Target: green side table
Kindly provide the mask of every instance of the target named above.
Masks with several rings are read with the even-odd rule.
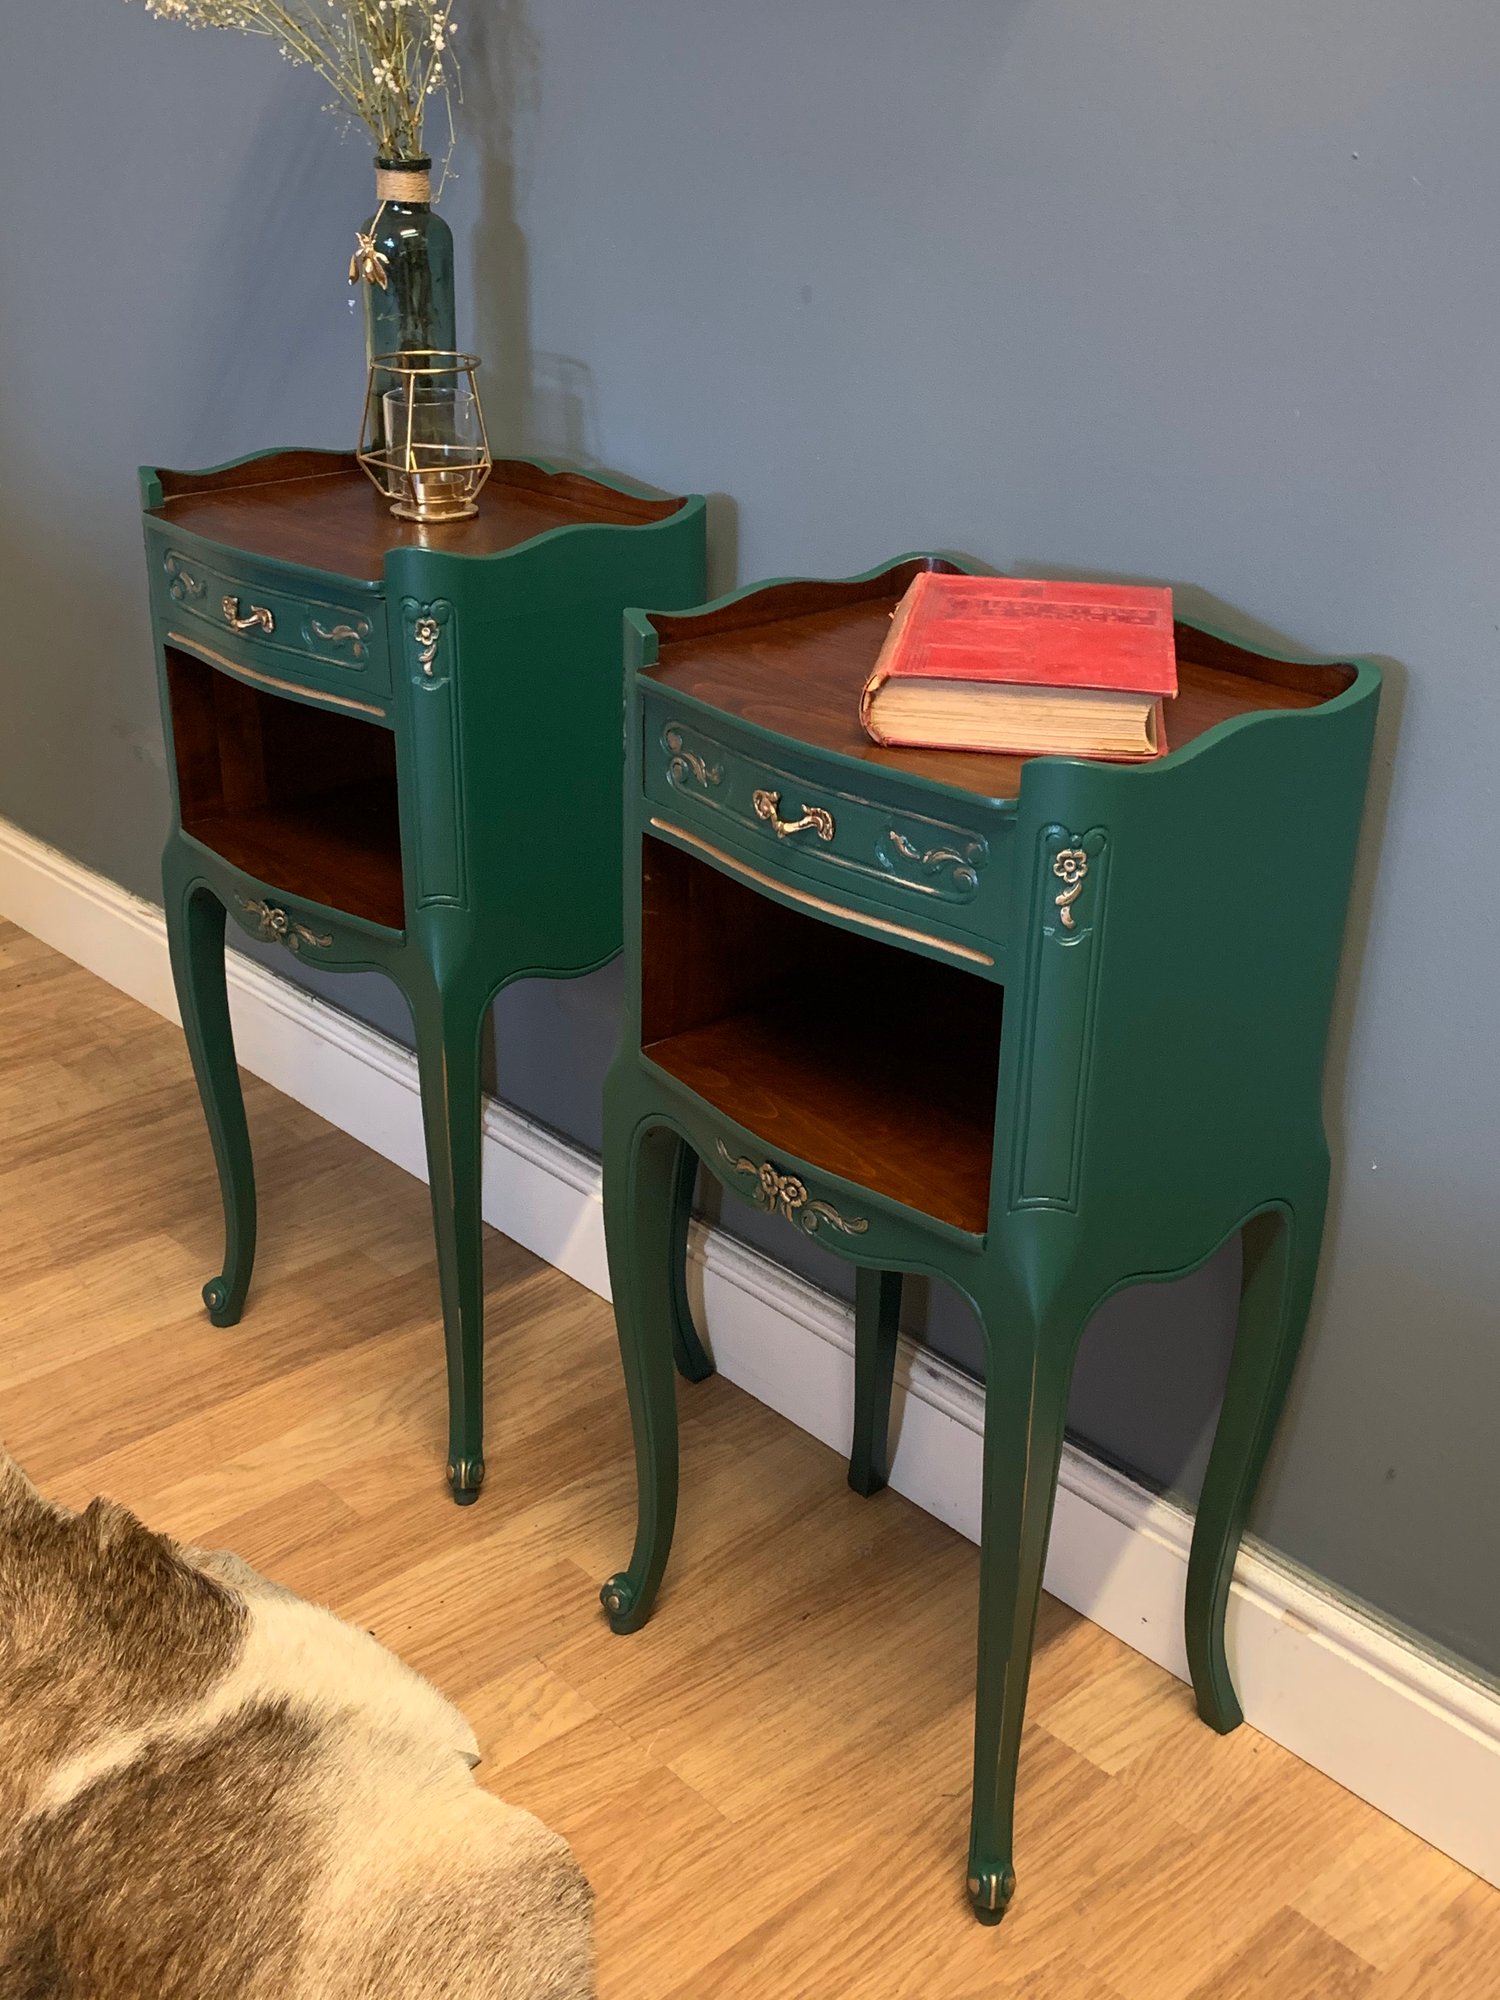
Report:
[[[215,1325],[237,1322],[250,1284],[256,1232],[252,1158],[233,1048],[224,972],[225,917],[324,970],[381,970],[397,982],[411,1007],[417,1047],[447,1350],[450,1430],[448,1478],[456,1500],[473,1501],[483,1478],[480,1154],[481,1044],[490,1001],[511,979],[577,976],[599,967],[619,950],[621,622],[629,603],[691,604],[704,593],[705,503],[520,460],[498,463],[475,519],[436,527],[396,521],[350,455],[280,450],[201,473],[141,473],[152,613],[174,806],[162,869],[174,982],[217,1162],[226,1216],[224,1267],[203,1289]]]
[[[942,1278],[972,1301],[984,1328],[987,1370],[975,1759],[968,1892],[979,1918],[997,1922],[1013,1892],[1013,1798],[1026,1688],[1074,1356],[1089,1317],[1118,1288],[1186,1273],[1243,1230],[1246,1274],[1236,1345],[1193,1538],[1185,1615],[1199,1713],[1221,1732],[1242,1719],[1224,1653],[1224,1619],[1235,1555],[1302,1337],[1318,1259],[1330,1162],[1320,1108],[1322,1068],[1378,701],[1377,668],[1281,659],[1184,622],[1177,631],[1181,692],[1167,715],[1171,755],[1146,766],[876,748],[858,729],[856,701],[900,596],[926,556],[860,579],[766,584],[685,615],[632,614],[625,885],[628,1016],[606,1090],[605,1210],[612,1284],[635,1436],[641,1513],[633,1557],[601,1592],[613,1629],[631,1632],[649,1616],[671,1545],[679,1476],[672,1360],[682,1159],[696,1152],[726,1187],[858,1266],[853,1484],[868,1492],[883,1481],[901,1272]]]

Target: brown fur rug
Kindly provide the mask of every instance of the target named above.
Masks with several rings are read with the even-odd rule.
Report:
[[[471,1778],[478,1747],[462,1714],[370,1637],[261,1578],[235,1557],[180,1548],[105,1499],[76,1515],[45,1502],[0,1449],[0,2000],[481,2000],[586,2000],[592,1993],[589,1887],[565,1842],[529,1814],[486,1795]]]

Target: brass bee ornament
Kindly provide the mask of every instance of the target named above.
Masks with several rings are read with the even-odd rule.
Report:
[[[348,281],[352,285],[363,279],[366,283],[388,289],[388,258],[377,249],[374,232],[367,233],[356,231],[357,248],[349,263]]]

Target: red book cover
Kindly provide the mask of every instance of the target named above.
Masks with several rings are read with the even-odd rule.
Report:
[[[1161,700],[1178,693],[1170,590],[1164,588],[923,573],[914,580],[901,602],[861,700],[861,720],[871,735],[869,711],[873,695],[888,677],[907,676],[973,683],[1137,693]],[[1159,749],[1165,750],[1165,738],[1158,727]]]

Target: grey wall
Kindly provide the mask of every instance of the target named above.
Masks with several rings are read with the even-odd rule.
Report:
[[[717,577],[856,570],[914,545],[951,546],[1008,568],[1170,581],[1187,607],[1306,648],[1384,655],[1391,674],[1327,1093],[1338,1180],[1314,1325],[1255,1523],[1274,1546],[1483,1667],[1500,1670],[1500,1516],[1492,1436],[1500,1382],[1494,887],[1500,623],[1500,23],[1491,0],[1135,0],[817,0],[469,0],[464,144],[447,198],[496,433],[507,443],[603,462],[670,488],[716,492]],[[0,811],[142,893],[152,892],[166,796],[147,640],[132,473],[137,460],[202,464],[272,442],[347,443],[357,413],[360,355],[341,270],[369,188],[366,150],[316,114],[322,92],[259,46],[160,25],[116,0],[0,0],[0,559],[4,628]],[[1221,1381],[1236,1273],[1229,1257],[1186,1284],[1117,1301],[1090,1331],[1072,1416],[1103,1449],[1191,1492]],[[511,1099],[589,1141],[618,1006],[614,971],[569,988],[518,988],[502,1002],[500,1083]],[[952,1301],[915,1302],[936,1344],[972,1359],[973,1331]],[[391,1024],[388,995],[331,981],[335,996]],[[840,1267],[796,1246],[828,1283]]]

